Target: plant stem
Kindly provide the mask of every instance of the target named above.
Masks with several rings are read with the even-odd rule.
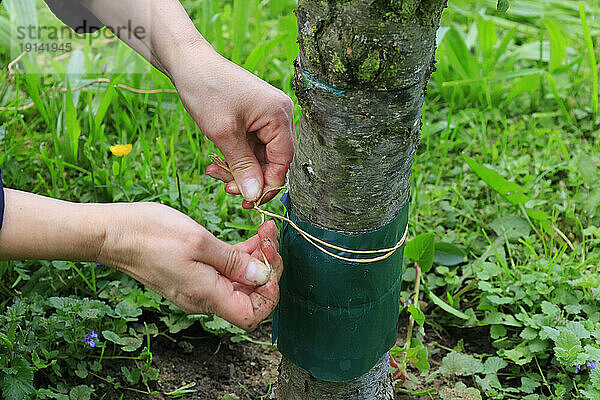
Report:
[[[409,317],[409,324],[407,332],[406,340],[405,344],[403,348],[403,358],[401,362],[401,366],[402,370],[405,370],[408,362],[408,351],[410,347],[412,339],[412,334],[414,323],[414,319],[411,314]],[[413,303],[417,309],[420,309],[419,302],[420,283],[421,277],[421,270],[418,264],[419,263],[415,263],[416,274],[415,278],[414,289],[414,294]]]

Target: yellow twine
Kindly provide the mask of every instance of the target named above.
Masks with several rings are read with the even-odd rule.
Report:
[[[280,187],[267,189],[258,200],[253,203],[254,209],[260,213],[261,217],[261,226],[264,222],[266,216],[278,219],[286,222],[291,226],[306,240],[319,250],[324,253],[330,256],[343,261],[361,263],[370,263],[380,261],[389,257],[405,243],[408,231],[408,225],[406,228],[401,239],[393,247],[375,250],[356,250],[340,247],[326,242],[306,232],[296,225],[293,221],[286,217],[264,210],[259,207],[265,195],[273,191],[277,191],[287,188],[284,186]],[[386,253],[379,256],[371,258],[349,258],[338,255],[327,250],[320,245],[343,252],[354,254],[373,254]],[[231,172],[226,162],[220,158],[216,153],[208,155],[213,162],[230,173]],[[265,255],[261,253],[266,260]]]

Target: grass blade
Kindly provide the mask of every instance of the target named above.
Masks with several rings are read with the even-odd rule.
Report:
[[[242,60],[243,50],[246,43],[246,38],[248,30],[249,20],[251,8],[250,2],[246,0],[234,0],[232,25],[233,29],[233,46],[232,61],[237,64],[240,64]]]
[[[441,308],[445,311],[453,315],[458,318],[466,320],[470,319],[469,315],[468,315],[453,307],[448,304],[441,299],[436,295],[425,285],[423,285],[426,293],[431,301],[436,305]]]
[[[550,46],[551,44],[549,69],[552,73],[561,66],[563,61],[567,54],[566,46],[567,47],[566,35],[560,24],[555,20],[550,18],[546,18],[542,21],[550,36]]]
[[[66,92],[65,119],[64,127],[65,131],[64,140],[65,155],[66,159],[74,164],[77,164],[78,147],[81,130],[77,116],[77,112],[74,105],[70,87],[69,85]]]
[[[472,170],[494,190],[500,194],[511,203],[516,205],[523,204],[531,198],[524,194],[524,189],[520,186],[507,180],[495,171],[484,166],[469,157],[463,156],[463,158]]]
[[[590,66],[592,70],[592,95],[591,102],[592,110],[595,117],[598,112],[598,69],[592,40],[587,22],[585,11],[585,7],[584,2],[580,2],[579,6],[581,21],[583,29],[584,37],[586,45],[588,52]]]

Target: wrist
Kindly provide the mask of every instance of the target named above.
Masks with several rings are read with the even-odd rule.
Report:
[[[35,259],[81,261],[94,261],[101,250],[106,227],[110,220],[110,215],[106,214],[102,205],[94,204],[79,204],[54,199],[16,190],[6,189],[5,225],[0,233],[0,259]]]
[[[191,83],[186,81],[189,77],[190,71],[196,72],[205,70],[208,64],[221,57],[212,46],[197,30],[195,35],[182,37],[182,35],[178,35],[173,41],[178,43],[167,50],[161,51],[160,62],[164,69],[165,74],[167,75],[176,87]]]
[[[112,204],[102,205],[107,216],[102,238],[100,247],[98,249],[95,262],[105,265],[127,272],[131,270],[133,266],[133,260],[135,260],[143,242],[142,237],[145,230],[142,226],[144,222],[144,218],[137,218],[135,215],[142,203],[132,204]]]

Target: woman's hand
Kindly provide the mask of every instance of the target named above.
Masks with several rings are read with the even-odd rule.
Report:
[[[237,245],[229,245],[219,240],[189,217],[169,207],[152,203],[140,203],[129,205],[114,205],[118,223],[108,230],[97,261],[121,270],[157,292],[188,313],[213,313],[246,330],[252,330],[273,310],[279,299],[278,281],[282,272],[282,260],[278,253],[277,230],[274,221],[267,221],[261,226],[257,235]],[[271,269],[263,263],[262,251],[270,263]]]
[[[225,188],[230,194],[243,194],[246,208],[252,207],[249,203],[258,200],[264,191],[282,186],[294,153],[295,142],[294,115],[294,105],[290,98],[281,91],[219,55],[197,30],[180,2],[176,0],[122,0],[118,1],[98,0],[80,0],[84,6],[106,25],[122,27],[144,27],[144,35],[138,35],[133,31],[122,31],[120,38],[169,77],[177,89],[184,105],[205,135],[220,149],[229,165],[231,173],[214,164],[207,168],[207,174],[229,183]],[[263,201],[268,201],[278,193],[273,191],[266,194]]]
[[[274,221],[267,221],[261,226],[257,235],[242,243],[231,245],[222,242],[189,217],[169,207],[154,203],[82,204],[67,202],[11,189],[5,189],[6,206],[4,224],[0,233],[0,260],[41,259],[50,260],[95,261],[119,269],[151,288],[189,313],[214,313],[247,331],[254,328],[274,309],[279,297],[278,281],[282,272],[282,260],[278,253],[277,230]],[[271,268],[265,266],[262,254],[267,258]]]
[[[230,172],[215,164],[211,164],[207,169],[208,174],[227,183],[226,192],[233,194],[242,194],[245,200],[244,207],[251,208],[249,203],[258,200],[264,191],[284,185],[286,174],[293,157],[295,148],[294,105],[290,98],[281,91],[221,56],[204,41],[200,41],[191,46],[183,69],[175,68],[172,79],[186,108],[203,132],[222,152],[228,164]],[[273,191],[264,196],[263,203],[271,199],[279,192]]]

